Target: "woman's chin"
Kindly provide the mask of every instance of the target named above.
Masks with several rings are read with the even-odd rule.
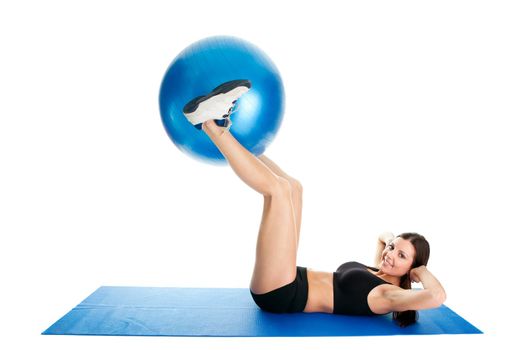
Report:
[[[379,268],[380,268],[380,271],[384,273],[387,273],[392,271],[392,266],[384,262],[382,262]]]

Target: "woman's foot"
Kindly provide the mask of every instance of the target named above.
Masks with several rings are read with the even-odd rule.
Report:
[[[231,125],[230,115],[232,114],[234,106],[240,97],[251,88],[251,82],[248,80],[232,80],[224,83],[218,86],[205,96],[200,96],[196,97],[187,103],[183,108],[183,112],[187,119],[198,129],[202,129],[202,124],[209,120],[215,120],[216,125],[229,129]]]

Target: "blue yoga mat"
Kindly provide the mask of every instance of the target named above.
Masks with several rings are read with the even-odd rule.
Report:
[[[435,309],[420,311],[418,323],[405,328],[398,327],[392,320],[391,314],[380,316],[349,316],[318,313],[273,314],[260,310],[252,299],[248,288],[178,288],[156,287],[112,287],[102,286],[77,306],[41,334],[83,335],[179,336],[251,337],[274,336],[365,336],[429,334],[470,334],[482,332],[444,305]]]

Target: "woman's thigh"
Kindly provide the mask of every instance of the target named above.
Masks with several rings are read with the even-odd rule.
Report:
[[[282,190],[276,192],[270,196],[264,196],[264,209],[258,236],[257,240],[256,255],[256,259],[253,273],[250,288],[254,293],[259,294],[265,293],[290,283],[295,279],[296,273],[296,262],[297,250],[296,229],[292,199],[289,182],[287,186],[283,184]]]

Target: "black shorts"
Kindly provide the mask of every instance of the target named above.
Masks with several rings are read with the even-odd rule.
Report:
[[[302,312],[306,305],[308,297],[308,290],[307,269],[304,267],[297,266],[296,276],[295,280],[288,284],[269,292],[262,294],[255,294],[250,290],[252,296],[255,302],[262,310],[275,313],[287,313]]]

